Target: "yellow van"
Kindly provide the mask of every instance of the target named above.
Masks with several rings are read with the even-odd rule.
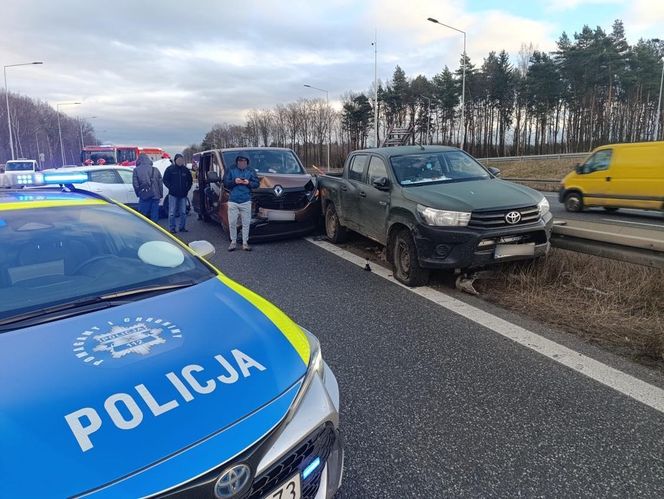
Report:
[[[589,207],[602,207],[608,211],[615,211],[621,208],[633,208],[651,210],[664,210],[664,141],[652,142],[613,144],[596,148],[582,164],[577,164],[575,172],[570,173],[563,179],[560,190],[559,199],[564,204],[567,211],[577,212]]]

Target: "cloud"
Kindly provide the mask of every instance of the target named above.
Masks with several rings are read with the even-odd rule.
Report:
[[[546,3],[546,10],[553,12],[561,12],[574,10],[582,7],[604,5],[614,5],[624,3],[623,0],[553,0]]]
[[[664,34],[661,29],[664,24],[664,2],[660,1],[644,0],[632,0],[625,8],[624,17],[629,25],[630,29],[640,33],[645,37],[657,37],[664,40]]]
[[[119,143],[183,146],[200,140],[214,122],[240,122],[248,109],[269,107],[306,97],[315,99],[323,95],[303,87],[306,83],[329,90],[332,102],[348,91],[365,91],[373,81],[373,29],[378,28],[379,78],[390,78],[396,64],[400,64],[411,77],[421,73],[431,77],[446,65],[456,69],[462,50],[462,35],[425,21],[432,16],[468,31],[468,53],[477,66],[491,49],[516,54],[522,42],[532,42],[544,50],[551,47],[556,26],[497,9],[473,11],[468,3],[448,0],[421,0],[408,4],[395,0],[328,0],[324,3],[299,0],[284,2],[257,0],[200,0],[196,2],[161,0],[157,8],[154,3],[116,0],[111,7],[99,0],[5,0],[3,7],[3,28],[0,32],[0,59],[4,64],[43,59],[45,65],[13,70],[8,74],[10,89],[54,103],[75,100],[83,102],[82,106],[65,108],[68,115],[97,116],[92,122],[102,138]]]

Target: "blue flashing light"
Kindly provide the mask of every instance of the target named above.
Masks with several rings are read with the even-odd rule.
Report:
[[[313,461],[306,467],[302,473],[302,479],[305,480],[320,466],[321,462],[320,458],[318,457]]]
[[[62,173],[44,174],[43,179],[44,184],[70,184],[83,183],[88,182],[89,178],[87,173],[80,172],[82,173]]]

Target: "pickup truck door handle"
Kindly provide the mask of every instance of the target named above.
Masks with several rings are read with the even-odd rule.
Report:
[[[347,186],[343,185],[342,184],[341,189],[342,191],[346,191],[348,190]]]
[[[367,195],[364,191],[360,191],[360,194],[359,192],[360,197],[367,197]]]

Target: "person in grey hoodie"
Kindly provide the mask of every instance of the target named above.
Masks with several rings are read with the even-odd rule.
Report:
[[[133,184],[134,190],[139,200],[138,207],[138,211],[145,216],[149,218],[154,222],[158,222],[160,201],[163,196],[163,185],[162,176],[159,170],[154,166],[152,161],[146,154],[142,153],[138,157],[133,173]]]

